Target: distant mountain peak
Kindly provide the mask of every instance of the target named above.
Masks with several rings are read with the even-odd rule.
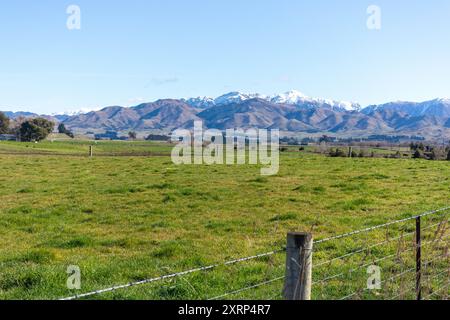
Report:
[[[199,108],[207,108],[211,107],[215,105],[214,99],[210,97],[205,97],[207,96],[202,97],[198,96],[200,97],[185,99],[180,99],[184,102],[194,107]]]
[[[67,110],[63,112],[53,113],[52,112],[51,116],[73,116],[87,113],[100,110],[100,108],[80,108],[82,109]]]
[[[261,99],[274,104],[287,104],[301,106],[306,104],[309,106],[314,105],[328,107],[340,111],[357,111],[361,110],[361,106],[357,103],[318,98],[312,98],[297,90],[291,90],[281,94],[267,95],[259,93],[244,93],[237,91],[233,91],[220,96],[216,98],[206,97],[202,97],[183,99],[183,101],[194,107],[201,108],[208,108],[214,106],[222,106],[241,103],[247,100],[254,99]]]
[[[51,120],[63,121],[69,129],[77,133],[95,132],[101,130],[113,130],[126,132],[132,130],[143,132],[154,130],[169,132],[176,128],[191,128],[193,121],[203,121],[206,127],[222,129],[231,128],[277,128],[283,131],[302,132],[327,132],[358,136],[374,134],[403,135],[417,135],[436,138],[450,137],[450,99],[442,98],[421,102],[412,102],[402,101],[370,106],[363,109],[356,103],[309,97],[299,91],[294,90],[271,96],[256,93],[229,92],[216,98],[202,97],[183,99],[164,99],[128,108],[117,106],[112,106],[84,114],[82,109],[78,112],[66,112],[66,115],[54,115]],[[34,114],[8,112],[7,116],[13,117],[24,116],[36,117]]]
[[[450,117],[450,99],[442,98],[431,100],[418,103],[418,102],[400,101],[377,105],[368,106],[361,111],[366,114],[371,114],[375,112],[384,111],[386,110],[404,113],[410,116],[421,116],[426,115],[431,116],[446,117]]]
[[[239,91],[233,91],[235,92],[230,92],[221,96],[217,97],[214,101],[216,105],[220,106],[221,105],[227,105],[233,103],[239,103],[243,102],[247,100],[258,98],[265,100],[267,100],[268,96],[257,93],[250,94],[238,92]]]
[[[295,90],[291,90],[282,94],[276,95],[271,98],[271,103],[275,103],[296,104],[309,98],[304,94],[299,91]]]

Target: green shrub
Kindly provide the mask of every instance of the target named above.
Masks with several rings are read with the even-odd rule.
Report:
[[[20,140],[28,142],[35,141],[39,141],[43,140],[52,132],[54,127],[54,123],[46,119],[42,118],[34,118],[36,119],[31,119],[24,122],[20,125],[19,132]]]

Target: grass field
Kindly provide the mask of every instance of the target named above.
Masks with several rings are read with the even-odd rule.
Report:
[[[10,142],[0,142],[1,173],[0,182],[0,299],[54,299],[77,293],[66,288],[66,266],[79,265],[82,272],[82,289],[79,293],[157,276],[267,251],[284,246],[287,231],[313,231],[315,238],[321,238],[406,217],[432,209],[448,206],[450,186],[450,163],[443,161],[371,158],[331,158],[305,152],[281,152],[279,175],[261,178],[258,166],[243,165],[237,166],[175,166],[169,157],[171,145],[149,142],[99,142],[94,145],[94,158],[87,158],[90,141],[46,141],[38,144]],[[283,275],[285,258],[282,254],[232,267],[219,267],[213,271],[201,272],[161,283],[126,289],[94,297],[98,299],[173,299],[178,298],[201,299],[218,296],[229,291]],[[282,281],[234,298],[281,298]],[[317,258],[324,258],[339,254],[351,244],[352,240],[325,247]],[[316,298],[328,298],[341,289],[334,287],[330,291],[317,293]],[[382,233],[373,235],[374,239],[383,237]]]

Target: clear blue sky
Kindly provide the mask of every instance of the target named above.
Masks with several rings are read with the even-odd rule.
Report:
[[[216,96],[229,91],[259,92],[269,94],[295,89],[311,96],[356,101],[364,105],[395,100],[422,100],[450,96],[450,1],[446,0],[307,0],[107,0],[40,1],[17,0],[0,2],[0,109],[23,110],[46,113],[85,108],[95,108],[111,105],[132,105],[165,97]],[[71,3],[81,7],[81,30],[69,31],[66,27],[66,9]],[[367,30],[367,7],[372,4],[380,6],[382,13],[382,29],[378,31]]]

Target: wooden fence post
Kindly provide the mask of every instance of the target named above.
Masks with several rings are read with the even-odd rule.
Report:
[[[89,157],[93,157],[93,146],[89,146]]]
[[[422,289],[421,282],[421,218],[419,215],[416,219],[416,298],[417,300],[421,300]]]
[[[287,234],[286,259],[286,272],[284,292],[284,296],[285,300],[311,300],[312,267],[312,257],[313,241],[312,234],[308,233],[299,233],[293,232]]]

